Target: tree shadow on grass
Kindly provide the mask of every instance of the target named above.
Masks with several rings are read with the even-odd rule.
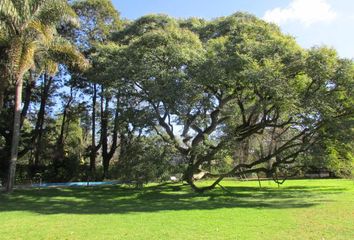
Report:
[[[124,187],[117,186],[84,188],[64,188],[19,190],[10,195],[0,194],[0,212],[19,211],[28,211],[43,214],[123,214],[135,212],[148,212],[167,211],[190,210],[210,210],[222,208],[242,208],[265,209],[306,208],[319,204],[324,201],[330,201],[324,197],[329,194],[337,194],[347,189],[322,186],[318,187],[308,186],[310,187],[300,186],[283,187],[279,189],[266,187],[261,189],[254,187],[228,187],[229,193],[224,192],[220,189],[216,189],[212,191],[202,194],[198,194],[191,191],[187,186],[165,185],[147,187],[142,190],[136,190]]]

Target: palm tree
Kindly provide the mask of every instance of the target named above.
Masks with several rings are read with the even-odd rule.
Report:
[[[46,59],[44,70],[54,74],[57,62],[71,62],[80,67],[86,68],[87,63],[83,56],[67,41],[58,35],[56,28],[61,23],[70,21],[75,22],[75,14],[65,0],[2,0],[0,4],[0,53],[3,59],[1,63],[2,73],[0,77],[0,87],[13,83],[15,86],[15,97],[14,118],[10,160],[6,190],[8,192],[12,191],[14,183],[18,150],[18,146],[20,135],[20,122],[23,78],[29,69],[36,67],[36,59]],[[0,88],[0,94],[2,96],[4,88]],[[0,104],[2,105],[2,97],[0,96]]]

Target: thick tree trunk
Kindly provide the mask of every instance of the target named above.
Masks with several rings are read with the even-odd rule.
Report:
[[[272,178],[273,174],[272,171],[271,171],[274,160],[272,159],[270,159],[267,163],[267,169],[270,170],[266,172],[266,177],[268,178]]]
[[[35,82],[32,75],[31,71],[29,71],[30,73],[30,77],[29,81],[24,90],[24,94],[25,93],[23,101],[23,105],[20,118],[20,131],[21,131],[24,121],[26,118],[29,108],[31,101],[32,91],[35,86]],[[17,159],[19,159],[26,155],[32,148],[32,146],[35,144],[31,144],[27,146],[19,152],[17,154]],[[32,157],[30,157],[29,162],[30,160],[30,166],[32,163]],[[11,146],[13,144],[10,144],[10,148]]]
[[[197,169],[198,168],[195,163],[196,161],[196,157],[195,155],[191,155],[189,159],[189,164],[185,172],[184,171],[183,180],[186,181],[194,190],[196,187],[194,183],[195,180],[193,176]]]
[[[203,193],[204,191],[213,189],[216,185],[217,184],[207,187],[198,187],[195,183],[196,179],[194,177],[195,173],[197,169],[197,166],[193,164],[190,164],[184,174],[184,181],[186,181],[195,192],[199,193]]]
[[[20,138],[21,113],[22,91],[23,79],[22,75],[17,78],[16,84],[15,95],[14,120],[13,127],[12,140],[11,151],[9,168],[8,173],[8,178],[6,188],[6,192],[10,192],[14,190],[13,189],[15,182],[16,165],[17,161],[18,153],[18,146]]]
[[[20,130],[18,131],[21,131],[24,121],[26,118],[29,108],[31,101],[32,91],[35,86],[35,81],[33,80],[31,70],[30,72],[30,78],[25,88],[24,93],[25,94],[24,97],[23,105],[20,118]],[[18,151],[17,158],[19,159],[26,155],[31,148],[31,146],[26,146],[24,149],[19,152]],[[31,159],[30,157],[30,161],[31,163]]]

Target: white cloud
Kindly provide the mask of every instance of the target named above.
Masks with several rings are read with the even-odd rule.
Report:
[[[329,22],[335,19],[337,15],[336,13],[326,1],[327,0],[293,0],[287,7],[283,8],[275,8],[266,12],[263,18],[266,21],[275,23],[280,25],[284,24],[288,22],[293,22],[297,21],[307,26],[317,22]]]

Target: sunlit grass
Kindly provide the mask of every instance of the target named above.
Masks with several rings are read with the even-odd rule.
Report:
[[[0,239],[163,239],[327,239],[354,239],[354,182],[349,180],[289,180],[279,188],[274,183],[266,181],[262,182],[262,189],[258,188],[258,182],[251,181],[245,182],[225,181],[221,184],[232,193],[225,192],[219,188],[215,190],[201,195],[191,192],[188,186],[174,185],[150,185],[142,190],[136,190],[118,186],[94,188],[71,188],[18,190],[11,195],[0,195],[0,216],[1,222]]]

